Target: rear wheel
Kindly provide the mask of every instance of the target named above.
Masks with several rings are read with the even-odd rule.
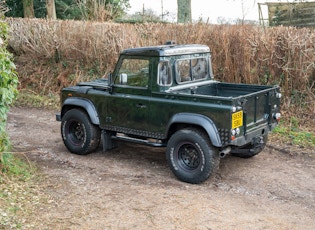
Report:
[[[202,183],[211,176],[214,171],[218,168],[220,160],[218,150],[212,146],[207,135],[203,131],[196,129],[184,129],[178,131],[174,134],[173,134],[168,143],[166,153],[166,157],[169,165],[172,171],[179,180],[186,182],[195,184]]]
[[[101,133],[99,128],[92,124],[87,114],[83,111],[79,109],[71,109],[65,113],[62,119],[61,125],[61,129],[62,137],[64,143],[68,150],[73,153],[83,155],[87,154],[95,150],[99,145]]]

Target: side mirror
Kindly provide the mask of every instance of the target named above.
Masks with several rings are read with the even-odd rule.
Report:
[[[127,84],[127,81],[128,77],[126,73],[123,73],[119,75],[120,84],[125,85]]]

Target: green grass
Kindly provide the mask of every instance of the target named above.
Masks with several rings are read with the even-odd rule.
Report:
[[[33,166],[22,153],[0,153],[0,229],[18,229],[22,228],[24,222],[22,216],[33,211],[33,207],[25,204],[27,201],[30,204],[36,204],[36,201],[38,198],[35,184],[33,179],[36,173],[36,168]],[[24,156],[23,158],[20,156]]]
[[[24,153],[18,153],[2,152],[0,155],[0,229],[10,229],[33,228],[36,226],[32,226],[32,222],[29,218],[35,213],[44,197],[40,192],[39,183],[40,178],[37,173],[37,168],[29,161]]]
[[[9,177],[14,177],[22,181],[28,181],[32,176],[34,172],[34,168],[31,164],[30,162],[26,162],[20,158],[15,156],[11,153],[5,153],[7,152],[3,153],[0,153],[0,165],[1,173],[0,175],[4,175],[4,174]],[[1,177],[0,180],[1,182]]]
[[[14,104],[14,106],[24,106],[36,108],[42,108],[59,109],[59,95],[54,94],[46,95],[41,95],[37,93],[31,91],[25,90],[20,90],[16,100]]]
[[[284,142],[294,145],[307,148],[315,148],[315,130],[308,130],[308,126],[306,125],[300,125],[300,122],[301,123],[299,119],[295,117],[291,117],[280,122],[280,124],[275,128],[273,132],[276,136],[276,139],[280,139]]]

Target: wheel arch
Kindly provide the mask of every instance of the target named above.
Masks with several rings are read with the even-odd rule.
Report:
[[[88,115],[92,123],[92,124],[97,125],[101,124],[100,123],[98,114],[95,107],[91,101],[87,99],[80,98],[74,97],[70,97],[72,98],[68,98],[64,101],[61,112],[61,118],[63,117],[66,112],[74,108],[82,108]]]
[[[200,114],[186,113],[178,113],[173,116],[169,122],[167,129],[167,138],[169,139],[171,135],[177,131],[178,130],[185,127],[192,126],[200,128],[204,130],[207,134],[213,146],[218,147],[222,147],[222,145],[220,137],[217,129],[213,121],[209,118],[205,116]]]

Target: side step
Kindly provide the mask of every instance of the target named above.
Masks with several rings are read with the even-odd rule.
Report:
[[[127,136],[118,136],[114,135],[116,136],[112,136],[110,137],[114,140],[119,140],[124,141],[131,142],[139,144],[142,144],[155,147],[166,147],[166,143],[165,143],[158,141],[153,141],[146,139],[140,139]],[[151,139],[154,140],[156,139]]]

